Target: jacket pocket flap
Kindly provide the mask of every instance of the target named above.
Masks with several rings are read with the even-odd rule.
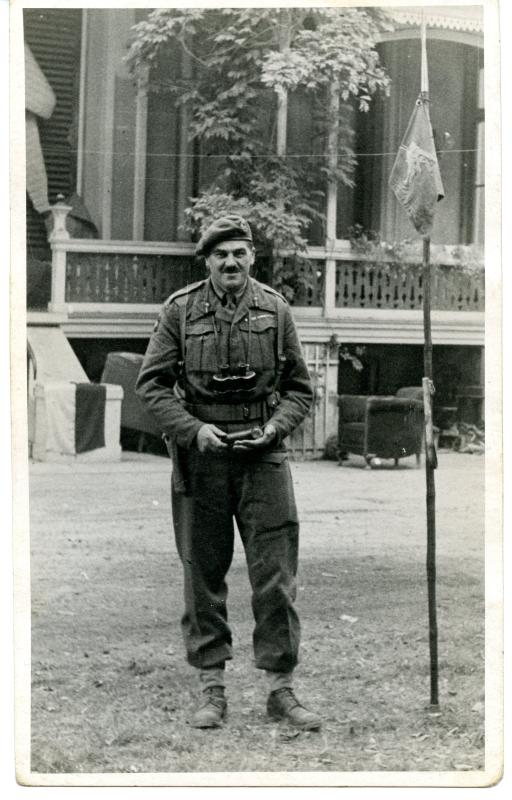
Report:
[[[250,323],[252,332],[259,333],[263,332],[271,328],[276,328],[277,324],[276,315],[268,312],[251,312],[251,318]],[[249,329],[249,321],[246,316],[240,323],[240,329],[246,331]]]
[[[186,336],[198,336],[206,334],[213,333],[213,323],[211,319],[207,319],[203,320],[200,320],[188,323],[186,329]]]

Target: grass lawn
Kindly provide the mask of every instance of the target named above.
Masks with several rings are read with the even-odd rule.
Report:
[[[266,681],[252,664],[250,595],[242,549],[238,543],[229,578],[229,608],[236,655],[227,668],[229,708],[226,726],[214,731],[193,730],[186,721],[198,697],[195,673],[185,662],[179,623],[182,607],[182,578],[170,527],[169,478],[166,460],[132,454],[119,467],[33,465],[31,481],[32,675],[32,771],[44,773],[275,771],[431,771],[484,769],[484,693],[483,457],[442,454],[436,477],[438,492],[438,599],[441,714],[429,714],[429,664],[425,559],[424,473],[410,461],[397,469],[364,470],[358,461],[342,469],[330,462],[292,464],[302,525],[298,602],[303,631],[300,666],[297,670],[297,692],[305,703],[321,713],[325,721],[321,733],[299,733],[282,723],[270,722],[265,715]]]

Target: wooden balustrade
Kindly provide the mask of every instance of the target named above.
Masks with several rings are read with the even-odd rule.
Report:
[[[364,260],[350,261],[338,261],[336,268],[336,308],[349,308],[400,309],[404,310],[421,309],[423,301],[423,283],[422,266],[417,264],[374,264]],[[432,308],[439,310],[468,311],[483,311],[485,302],[484,279],[483,272],[465,273],[458,265],[435,265],[432,269]]]
[[[59,287],[60,296],[51,303],[104,306],[108,304],[135,305],[159,305],[174,291],[205,276],[204,266],[193,255],[193,245],[185,243],[163,244],[61,239],[54,248],[54,286]],[[423,303],[422,265],[399,263],[376,263],[345,250],[329,251],[323,248],[312,248],[309,256],[311,267],[303,259],[298,262],[297,284],[292,304],[297,307],[325,309],[326,297],[334,298],[329,305],[329,313],[345,308],[419,310]],[[483,270],[463,271],[459,265],[440,263],[432,267],[432,309],[453,311],[483,311],[485,299]],[[262,270],[256,270],[256,276],[268,282],[268,264],[264,264]],[[334,265],[330,270],[325,269],[328,264]]]
[[[195,259],[191,256],[113,253],[86,253],[70,252],[67,259],[66,270],[66,301],[74,303],[105,303],[160,304],[172,293],[187,284],[198,280],[204,276],[204,268],[196,264]]]

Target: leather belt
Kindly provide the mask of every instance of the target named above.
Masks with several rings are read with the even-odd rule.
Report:
[[[262,401],[234,404],[200,404],[186,403],[185,408],[191,414],[203,422],[235,422],[252,421],[265,422],[270,417],[266,401]]]

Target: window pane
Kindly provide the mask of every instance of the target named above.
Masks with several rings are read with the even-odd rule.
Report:
[[[436,215],[432,235],[433,242],[446,244],[471,241],[472,236],[475,183],[475,157],[478,91],[477,80],[479,49],[450,41],[430,39],[427,44],[429,70],[430,112],[445,193]],[[380,47],[382,61],[389,72],[392,82],[391,97],[375,102],[366,119],[359,121],[359,163],[355,202],[355,221],[367,228],[380,231],[384,240],[393,241],[415,236],[414,229],[401,205],[397,202],[388,185],[390,172],[420,89],[420,63],[421,53],[419,39],[384,42]]]
[[[187,146],[182,140],[183,113],[176,109],[173,96],[168,92],[149,92],[148,103],[146,179],[144,239],[155,241],[174,241],[185,240],[189,237],[179,227],[182,219],[181,196],[189,197],[192,193],[191,174],[192,161],[187,150]],[[160,58],[151,79],[169,83],[180,73],[182,68],[178,52],[174,49],[169,49]],[[181,188],[182,183],[186,184],[184,192]]]

